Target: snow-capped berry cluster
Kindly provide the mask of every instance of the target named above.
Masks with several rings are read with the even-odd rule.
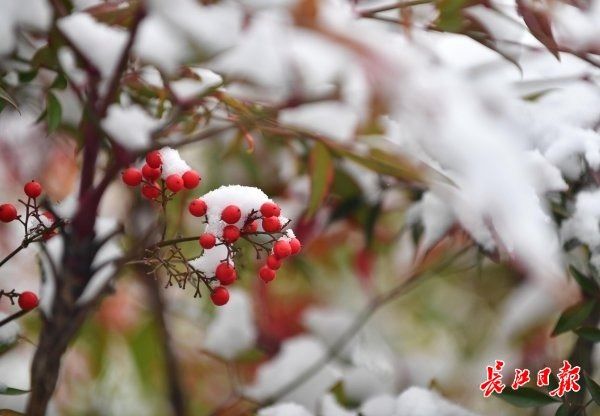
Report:
[[[25,213],[24,217],[18,214],[16,207],[10,203],[5,203],[0,205],[0,221],[7,223],[17,220],[22,223],[25,229],[25,239],[28,243],[34,241],[39,238],[45,240],[56,234],[56,219],[53,214],[47,211],[43,211],[38,203],[38,199],[41,195],[43,191],[41,184],[33,180],[24,185],[24,194],[28,197],[27,201],[19,199],[18,202],[22,204],[25,208]]]
[[[238,251],[235,244],[238,240],[243,239],[252,244],[259,258],[262,251],[266,256],[266,262],[259,271],[259,277],[266,283],[273,280],[284,259],[299,252],[301,248],[300,241],[296,238],[291,230],[284,230],[289,223],[288,219],[282,216],[279,206],[272,201],[258,188],[234,185],[218,188],[189,203],[189,213],[196,217],[204,217],[206,225],[204,232],[199,238],[199,243],[204,250],[201,256],[188,262],[190,266],[207,280],[211,289],[211,299],[216,306],[224,305],[230,297],[226,287],[237,280],[234,258]]]
[[[200,183],[200,175],[189,166],[180,156],[178,151],[168,147],[164,148],[147,153],[145,160],[146,162],[141,169],[130,167],[122,172],[122,179],[125,184],[132,187],[142,185],[141,192],[143,196],[149,199],[154,200],[162,199],[162,202],[185,188],[189,190],[196,188]],[[167,195],[167,191],[172,192]]]

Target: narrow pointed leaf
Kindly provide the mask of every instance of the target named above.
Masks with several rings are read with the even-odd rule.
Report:
[[[580,326],[590,314],[594,306],[595,301],[587,301],[589,302],[580,303],[565,310],[559,319],[552,333],[553,336],[555,336],[574,329]]]
[[[558,400],[548,395],[541,391],[532,388],[522,387],[517,390],[513,390],[509,388],[505,389],[502,394],[497,394],[496,396],[504,400],[517,407],[539,407],[558,402]]]

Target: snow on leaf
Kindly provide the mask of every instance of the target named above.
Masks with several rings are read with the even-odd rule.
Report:
[[[123,50],[127,41],[127,30],[106,25],[97,21],[90,15],[86,13],[80,12],[59,19],[57,23],[59,28],[77,48],[79,52],[83,53],[97,69],[103,77],[107,78],[111,76],[115,70]]]
[[[150,146],[151,142],[151,132],[158,127],[159,121],[152,117],[140,107],[136,105],[126,107],[122,107],[118,104],[114,104],[109,107],[107,117],[101,122],[102,126],[111,137],[121,145],[126,148],[132,150],[141,150]]]

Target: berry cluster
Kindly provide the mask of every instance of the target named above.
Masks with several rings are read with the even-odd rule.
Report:
[[[38,202],[43,190],[42,186],[36,181],[32,180],[24,185],[24,193],[28,198],[27,202],[21,199],[17,200],[25,207],[25,213],[24,217],[18,214],[16,207],[10,203],[0,204],[0,221],[7,223],[17,220],[22,223],[25,229],[25,240],[27,244],[34,241],[45,240],[49,239],[57,233],[56,229],[58,225],[56,219],[52,213],[48,211],[42,211]]]
[[[216,247],[224,247],[225,258],[219,258],[213,270],[204,270],[204,276],[208,281],[212,292],[211,297],[212,302],[218,306],[226,304],[230,298],[226,286],[230,285],[238,279],[233,259],[238,250],[233,246],[241,237],[252,244],[256,250],[258,256],[262,250],[267,254],[266,262],[259,271],[259,276],[266,284],[276,277],[276,272],[281,266],[283,260],[300,252],[301,244],[291,230],[282,231],[287,225],[289,221],[282,223],[285,219],[280,217],[281,211],[277,204],[267,201],[262,204],[258,210],[252,209],[241,223],[243,213],[238,205],[229,205],[222,209],[219,217],[220,235],[206,230],[199,238],[199,243],[206,253]],[[189,205],[189,212],[196,217],[206,217],[206,223],[211,222],[207,216],[208,208],[207,203],[200,198],[192,201]],[[255,241],[251,236],[260,236],[263,241]]]
[[[122,172],[122,179],[125,184],[132,187],[136,187],[142,185],[141,192],[143,196],[151,200],[158,200],[162,198],[162,202],[167,200],[180,191],[184,189],[190,190],[196,188],[199,184],[201,179],[199,174],[182,161],[173,149],[167,148],[150,152],[146,155],[145,162],[141,170],[131,166]],[[165,159],[170,159],[176,157],[176,165],[175,172],[167,172],[174,169],[166,169],[164,165]],[[167,195],[167,191],[172,192]]]

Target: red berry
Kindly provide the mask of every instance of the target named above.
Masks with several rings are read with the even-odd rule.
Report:
[[[17,217],[17,211],[13,204],[3,204],[1,205],[0,206],[0,221],[7,223],[12,221],[16,219]]]
[[[266,263],[267,267],[273,270],[278,270],[281,266],[281,260],[276,257],[275,255],[268,255]]]
[[[33,180],[24,185],[24,191],[27,196],[31,198],[36,198],[40,196],[42,192],[42,186],[37,182]]]
[[[263,218],[262,223],[262,227],[264,231],[271,233],[275,232],[279,232],[281,229],[281,225],[280,221],[278,217],[266,217],[268,218]]]
[[[183,189],[184,185],[184,184],[183,180],[181,176],[177,174],[173,174],[168,176],[166,180],[166,184],[167,188],[173,192],[178,192]]]
[[[292,251],[290,243],[286,240],[279,240],[274,244],[273,248],[273,252],[276,257],[280,259],[282,259],[287,257],[291,255],[291,251]]]
[[[161,170],[159,169],[153,168],[148,165],[149,164],[144,164],[142,168],[142,173],[144,177],[145,178],[150,181],[155,181],[159,178],[161,174]]]
[[[198,186],[200,182],[200,178],[199,174],[195,171],[194,170],[190,170],[186,172],[185,172],[182,177],[185,189],[193,189]]]
[[[156,169],[160,168],[162,164],[162,159],[159,150],[155,150],[150,152],[146,155],[146,162],[151,168]]]
[[[266,284],[274,279],[276,274],[275,271],[270,268],[266,266],[262,266],[259,271],[259,276]]]
[[[253,221],[245,225],[242,230],[243,233],[256,233],[258,229],[258,222],[255,220],[253,220]]]
[[[214,235],[210,233],[205,233],[200,236],[199,241],[200,245],[205,249],[210,249],[214,247],[216,242],[216,239]]]
[[[23,310],[28,311],[33,309],[37,307],[38,303],[38,299],[37,295],[29,291],[25,291],[20,294],[18,301],[19,307]]]
[[[189,211],[193,216],[200,217],[205,215],[207,211],[207,206],[205,202],[201,199],[196,199],[192,201],[191,201],[188,208]]]
[[[222,235],[224,241],[229,244],[232,244],[239,239],[240,235],[240,229],[233,225],[229,225],[225,227],[224,226],[223,233],[223,237]]]
[[[266,218],[271,217],[277,217],[279,216],[281,212],[280,207],[276,204],[272,202],[266,202],[261,205],[260,210],[261,214]]]
[[[218,265],[215,272],[216,277],[222,285],[228,285],[233,283],[237,278],[235,270],[229,263],[223,262]]]
[[[230,205],[226,207],[225,207],[222,212],[221,217],[222,220],[229,224],[234,224],[240,220],[241,216],[241,212],[240,208],[235,205]]]
[[[149,199],[154,199],[158,198],[161,194],[161,193],[160,189],[156,186],[147,184],[142,187],[142,191],[143,196]]]
[[[135,168],[129,168],[122,172],[122,179],[125,184],[129,186],[136,186],[140,184],[142,180],[142,172],[139,170]]]
[[[211,298],[212,301],[216,306],[220,306],[224,305],[228,302],[229,298],[229,294],[228,290],[224,287],[223,286],[219,286],[212,291]]]
[[[300,241],[296,238],[291,238],[289,241],[289,243],[291,247],[291,254],[293,255],[298,254],[301,250],[302,246]]]

